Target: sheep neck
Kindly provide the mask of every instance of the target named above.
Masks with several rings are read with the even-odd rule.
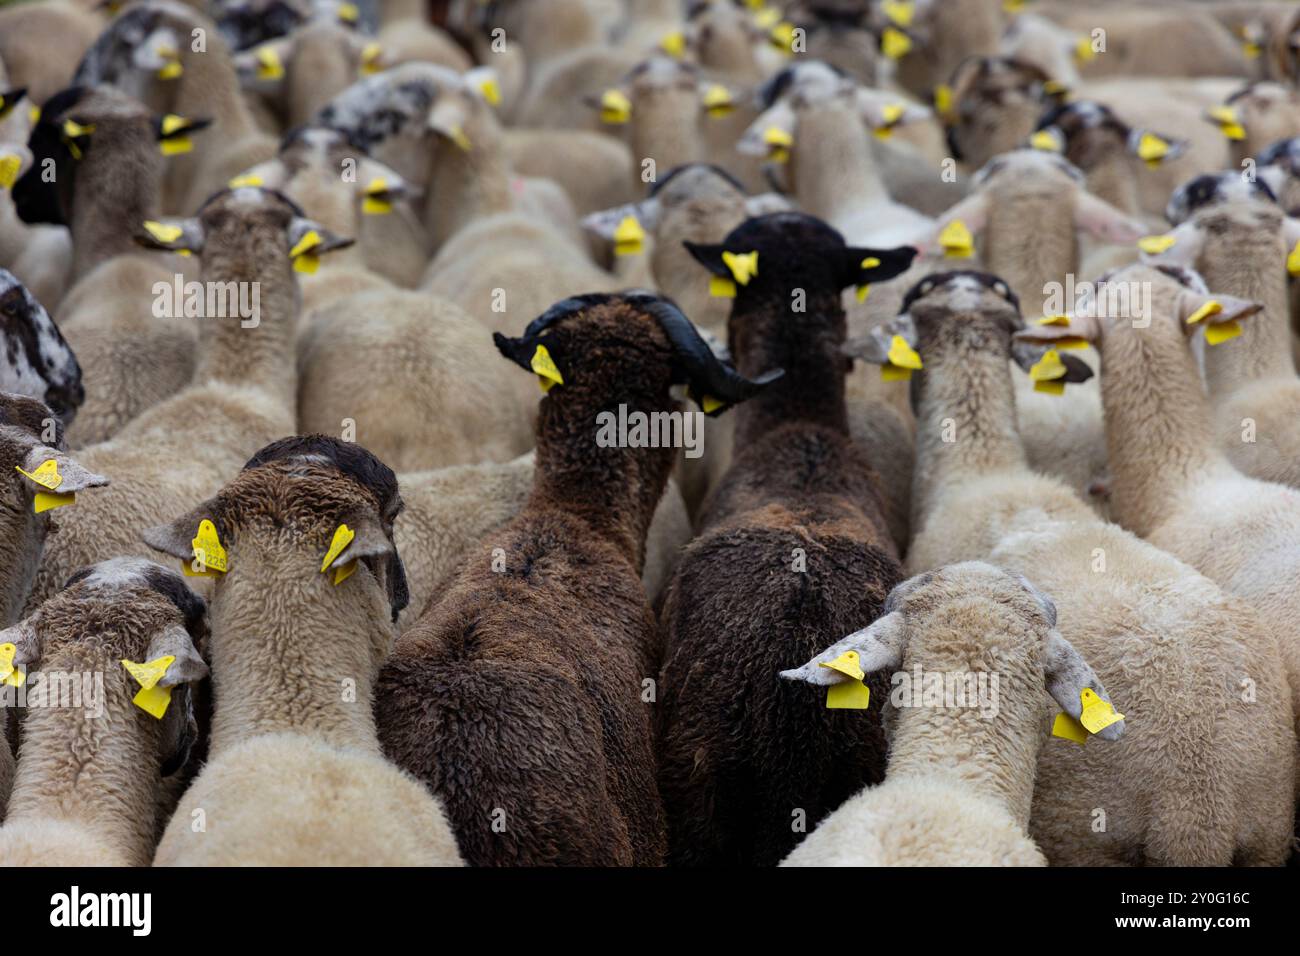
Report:
[[[201,152],[205,148],[221,152],[234,142],[256,132],[256,124],[245,103],[236,71],[224,42],[209,30],[209,49],[205,52],[194,52],[183,41],[181,53],[183,75],[176,80],[171,111],[189,119],[212,119],[213,128],[196,136],[207,137],[207,142],[196,140],[196,151]]]
[[[965,348],[922,348],[925,367],[913,389],[920,388],[917,434],[917,466],[914,472],[913,507],[917,521],[924,521],[934,500],[945,489],[992,473],[1027,471],[1028,465],[1019,432],[1008,346],[993,348],[983,341]]]
[[[203,283],[232,283],[258,289],[259,311],[258,325],[249,327],[237,316],[200,318],[198,360],[193,383],[224,382],[255,387],[275,396],[286,407],[295,408],[297,387],[295,337],[300,295],[292,265],[280,234],[249,233],[230,249],[210,240],[203,253],[202,276]]]
[[[46,519],[37,517],[24,497],[15,495],[15,500],[0,508],[0,628],[7,627],[19,620],[34,581],[49,523]]]
[[[122,865],[147,865],[152,854],[160,779],[160,722],[143,715],[131,701],[138,689],[115,657],[104,649],[94,654],[48,655],[39,672],[74,675],[80,684],[83,674],[103,674],[103,708],[98,717],[90,707],[53,706],[29,707],[23,726],[24,738],[6,818],[8,822],[58,820],[76,824],[118,854]],[[57,699],[62,692],[50,683],[51,700]]]
[[[330,27],[302,29],[295,45],[292,64],[286,77],[287,85],[286,103],[290,129],[307,123],[337,94],[350,85],[355,77],[346,46],[347,38],[341,30]]]
[[[144,220],[156,219],[162,170],[162,157],[151,134],[140,124],[122,125],[104,123],[94,134],[95,138],[83,159],[75,162],[70,227],[74,248],[73,280],[81,279],[103,261],[138,250],[131,237]]]
[[[284,193],[298,203],[313,220],[338,236],[357,239],[353,245],[332,252],[323,258],[320,265],[320,270],[331,271],[344,269],[365,268],[364,254],[360,241],[362,216],[353,184],[345,184],[340,181],[336,172],[329,169],[307,169],[292,178],[283,188]]]
[[[839,351],[845,335],[845,315],[838,292],[819,293],[809,290],[804,315],[791,312],[789,295],[761,296],[741,292],[728,323],[730,347],[735,358],[737,371],[751,379],[778,367],[785,370],[780,381],[736,407],[736,447],[747,447],[777,427],[795,421],[820,425],[848,435],[845,389],[846,361]]]
[[[1107,150],[1101,159],[1087,170],[1087,187],[1089,192],[1131,216],[1142,216],[1137,177],[1125,149],[1117,144]]]
[[[653,514],[666,487],[669,473],[678,453],[672,448],[599,447],[594,439],[598,411],[588,403],[568,403],[546,399],[539,408],[534,484],[525,510],[556,508],[580,518],[594,533],[611,541],[626,555],[640,573],[643,566],[646,537]],[[675,411],[675,405],[667,395],[657,396],[628,395],[624,400],[629,414],[638,410],[649,414]]]
[[[0,196],[0,261],[10,265],[23,253],[35,235],[35,231],[19,219],[13,202],[6,196]]]
[[[512,177],[500,129],[492,119],[467,124],[463,130],[470,143],[469,149],[461,149],[449,140],[441,138],[434,144],[432,166],[428,179],[425,218],[435,249],[478,219],[512,210],[515,205],[511,190]]]
[[[677,167],[702,159],[702,138],[699,122],[700,109],[694,92],[672,89],[653,91],[636,97],[633,107],[633,119],[630,130],[630,145],[635,162],[633,172],[638,188],[644,188],[641,178],[641,162],[644,158],[653,157],[659,176]]]
[[[804,211],[833,224],[850,221],[854,210],[889,199],[874,159],[862,119],[848,103],[834,102],[801,112],[790,159],[798,204]]]
[[[1017,191],[1007,197],[991,196],[987,229],[984,234],[983,255],[987,271],[1007,281],[1022,301],[1022,310],[1031,320],[1041,314],[1051,284],[1063,284],[1067,275],[1077,269],[1078,247],[1070,192],[1031,192]]]
[[[1147,536],[1171,516],[1183,497],[1173,491],[1192,486],[1230,467],[1215,445],[1210,402],[1202,390],[1195,360],[1175,319],[1157,314],[1149,328],[1138,330],[1117,323],[1104,337],[1101,349],[1103,367],[1102,388],[1109,466],[1112,480],[1111,519],[1142,537]]]
[[[1209,394],[1221,398],[1258,379],[1279,377],[1294,379],[1296,371],[1292,350],[1286,273],[1282,265],[1287,252],[1279,230],[1235,229],[1222,234],[1211,233],[1197,265],[1209,289],[1215,292],[1262,303],[1265,307],[1263,311],[1241,322],[1242,336],[1220,346],[1206,348],[1204,367]]]
[[[967,792],[972,791],[1003,804],[1023,828],[1028,828],[1038,753],[1044,736],[1037,704],[1043,693],[1041,676],[1036,685],[1017,672],[1017,668],[998,667],[997,716],[982,716],[979,707],[932,706],[923,697],[926,675],[958,676],[971,672],[965,661],[952,666],[923,664],[919,673],[910,654],[906,668],[899,671],[909,675],[911,699],[922,705],[898,708],[890,743],[887,779],[941,780]],[[969,639],[957,634],[954,646],[963,646]],[[955,759],[953,750],[955,741],[960,741],[960,757]],[[923,687],[914,686],[919,674]]]
[[[259,735],[286,732],[307,734],[335,745],[377,751],[379,746],[373,716],[373,690],[380,663],[389,651],[394,635],[388,620],[388,604],[362,567],[337,587],[320,568],[321,554],[304,551],[293,528],[248,528],[229,551],[230,569],[221,577],[209,608],[214,702],[210,752],[214,758],[234,746]]]

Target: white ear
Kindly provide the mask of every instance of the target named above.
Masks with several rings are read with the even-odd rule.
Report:
[[[34,444],[27,452],[24,459],[24,471],[35,474],[47,461],[54,460],[61,480],[57,486],[49,490],[59,494],[73,493],[92,487],[106,487],[110,482],[109,478],[92,472],[84,468],[66,452],[41,444]],[[34,491],[48,490],[24,477],[23,481]]]
[[[850,650],[859,654],[859,666],[865,674],[901,666],[906,634],[904,617],[901,611],[894,611],[879,618],[868,627],[849,635],[831,646],[801,667],[780,672],[782,678],[826,686],[850,679],[847,675],[831,668],[819,666],[835,660]]]
[[[494,105],[500,100],[500,84],[498,74],[494,68],[486,66],[479,66],[466,71],[462,76],[463,83],[487,104]]]
[[[358,185],[366,196],[388,202],[403,200],[410,201],[421,195],[422,190],[407,181],[398,173],[387,165],[370,158],[361,158],[358,164]]]
[[[1066,713],[1077,720],[1082,712],[1081,692],[1087,687],[1105,702],[1111,703],[1109,696],[1095,673],[1079,653],[1057,630],[1053,629],[1049,634],[1044,648],[1044,670],[1048,692]],[[1096,733],[1097,737],[1110,741],[1117,740],[1124,732],[1124,721],[1120,720]]]
[[[275,190],[281,189],[287,177],[287,171],[283,163],[278,159],[271,159],[251,167],[230,180],[227,185],[234,189],[240,186],[255,186]]]
[[[1194,270],[1204,245],[1204,233],[1192,220],[1188,220],[1165,235],[1173,238],[1174,242],[1166,249],[1157,253],[1141,252],[1141,261],[1150,265],[1173,265]]]
[[[625,204],[588,214],[582,221],[582,227],[595,235],[610,241],[614,241],[616,228],[629,216],[635,218],[646,232],[653,232],[658,225],[660,210],[658,198],[651,198],[638,202]]]
[[[194,646],[192,638],[186,629],[179,625],[171,625],[153,638],[150,643],[145,660],[152,661],[164,656],[171,656],[175,659],[159,682],[160,686],[171,687],[200,680],[209,674],[208,667]]]
[[[879,91],[860,87],[855,94],[856,103],[860,114],[868,126],[874,130],[889,127],[901,126],[929,119],[933,114],[929,108],[912,102],[903,97],[886,94]],[[895,110],[902,111],[895,115],[890,115]]]
[[[1122,245],[1130,245],[1147,234],[1146,226],[1140,221],[1124,213],[1109,203],[1080,188],[1076,193],[1075,210],[1075,223],[1077,228],[1102,241]]]
[[[790,211],[795,207],[788,198],[777,192],[767,192],[747,197],[744,204],[746,213],[751,218],[774,213]]]
[[[1294,248],[1297,242],[1300,242],[1300,219],[1289,216],[1284,219],[1284,237],[1288,253]]]

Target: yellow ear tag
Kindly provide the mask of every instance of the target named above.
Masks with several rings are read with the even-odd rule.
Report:
[[[1017,14],[1024,11],[1026,0],[1003,0],[1002,9],[1006,12],[1012,14]]]
[[[1287,256],[1287,270],[1289,275],[1293,276],[1300,275],[1300,241],[1298,241]]]
[[[361,13],[355,4],[348,2],[340,4],[337,10],[337,15],[340,20],[346,23],[354,23],[358,21]]]
[[[371,75],[381,71],[380,59],[383,53],[381,45],[375,42],[369,42],[362,48],[360,71],[363,75]]]
[[[1072,350],[1084,350],[1088,348],[1090,343],[1084,337],[1064,337],[1066,338],[1057,339],[1054,344],[1057,349]]]
[[[16,155],[0,155],[0,189],[6,190],[12,188],[17,179],[22,160]]]
[[[17,688],[25,683],[26,675],[13,664],[16,654],[16,646],[12,643],[2,643],[0,647],[0,683]]]
[[[47,459],[32,472],[27,472],[17,465],[14,469],[41,487],[51,490],[55,490],[63,483],[63,477],[59,474],[57,459]]]
[[[903,106],[896,104],[887,104],[882,108],[883,124],[872,131],[876,137],[882,139],[888,139],[892,134],[895,128],[905,111]]]
[[[141,224],[147,233],[161,243],[171,243],[180,237],[183,233],[183,228],[154,221],[145,221]]]
[[[1154,255],[1162,253],[1175,245],[1177,241],[1176,237],[1168,234],[1144,237],[1138,241],[1137,245],[1142,252]]]
[[[563,385],[564,381],[558,368],[544,345],[538,344],[530,362],[531,369],[538,375],[540,387],[545,394],[556,384]]]
[[[357,559],[354,559],[336,568],[333,578],[333,585],[338,586],[355,572],[357,565]]]
[[[228,556],[220,541],[214,524],[208,519],[203,519],[199,525],[197,535],[192,541],[194,561],[205,570],[224,573],[228,571]]]
[[[724,277],[711,276],[709,286],[709,293],[711,297],[720,298],[734,298],[736,295],[736,286],[732,279]]]
[[[735,107],[734,101],[731,93],[727,87],[716,83],[707,87],[702,97],[702,103],[709,116],[717,118],[731,113]]]
[[[672,57],[676,59],[681,59],[684,54],[686,45],[686,40],[684,34],[680,31],[675,31],[664,36],[660,42],[660,48]]]
[[[1068,327],[1070,323],[1069,316],[1064,314],[1055,314],[1057,315],[1046,316],[1035,321],[1037,325],[1044,326],[1055,326]]]
[[[501,101],[501,95],[499,86],[495,78],[489,76],[480,81],[479,85],[479,89],[486,102],[493,106],[499,105]]]
[[[255,57],[257,61],[256,78],[263,80],[275,80],[284,77],[284,67],[278,52],[272,47],[262,47],[256,51]]]
[[[769,34],[769,39],[772,45],[786,54],[792,54],[796,28],[793,23],[785,20],[780,20],[771,27]]]
[[[316,230],[309,230],[290,251],[290,256],[293,262],[295,271],[302,273],[311,274],[315,273],[319,266],[319,255],[310,252],[324,242]]]
[[[1206,326],[1205,335],[1207,344],[1213,346],[1221,344],[1242,334],[1242,329],[1239,323],[1234,320],[1212,324]]]
[[[1074,56],[1077,62],[1081,64],[1089,62],[1095,58],[1097,54],[1093,48],[1091,36],[1083,36],[1078,39],[1074,48]]]
[[[920,356],[907,342],[902,336],[893,334],[888,355],[890,364],[902,368],[918,370],[924,367]]]
[[[956,219],[943,228],[939,235],[939,243],[944,252],[946,258],[968,258],[974,256],[974,240],[971,233],[962,220]]]
[[[724,263],[730,271],[735,282],[742,286],[746,286],[752,277],[758,274],[758,251],[741,254],[724,251],[721,256]]]
[[[1157,168],[1168,155],[1170,150],[1170,144],[1160,137],[1147,131],[1140,137],[1136,154],[1146,163],[1149,168]]]
[[[616,256],[622,256],[638,254],[642,252],[645,233],[636,217],[629,215],[620,222],[614,233],[614,247]]]
[[[700,403],[702,411],[708,415],[720,408],[724,407],[725,403],[708,394],[701,396]]]
[[[377,177],[367,185],[362,208],[363,214],[374,215],[383,215],[391,213],[394,204],[385,197],[387,190],[387,184],[385,178]]]
[[[615,125],[627,123],[630,118],[632,109],[631,100],[619,89],[609,89],[602,94],[600,104],[601,108],[600,117],[601,122]]]
[[[1211,299],[1206,302],[1191,315],[1186,319],[1187,325],[1193,325],[1213,315],[1221,314],[1223,310],[1221,303],[1216,300]]]
[[[245,174],[231,179],[228,183],[228,188],[235,189],[245,187],[261,187],[264,182],[260,176],[253,174]]]
[[[914,6],[912,2],[905,2],[905,0],[884,0],[879,7],[889,20],[901,27],[906,27],[911,25],[914,15]]]
[[[1061,361],[1057,350],[1053,348],[1046,351],[1042,358],[1032,366],[1029,373],[1036,391],[1059,396],[1063,394],[1065,384],[1063,380],[1067,373],[1067,369]]]
[[[1082,711],[1079,721],[1089,733],[1096,734],[1107,727],[1124,719],[1124,715],[1116,712],[1112,704],[1102,699],[1090,689],[1085,687],[1081,692]]]
[[[37,492],[34,498],[33,509],[35,514],[39,514],[65,506],[75,504],[75,493],[58,494],[47,492]]]
[[[1238,112],[1231,106],[1224,105],[1215,107],[1209,110],[1207,115],[1218,124],[1221,133],[1228,139],[1232,141],[1244,140],[1246,135],[1244,127],[1241,122]]]
[[[321,564],[321,573],[325,572],[333,562],[355,538],[355,533],[345,524],[340,524],[333,535],[331,543]]]
[[[881,376],[882,380],[887,382],[900,381],[907,381],[911,379],[912,375],[912,370],[908,368],[903,368],[896,366],[891,363],[888,363],[881,366]]]
[[[933,98],[935,110],[941,119],[948,120],[952,118],[954,104],[953,99],[954,95],[951,85],[941,84],[934,88]]]
[[[1065,712],[1061,712],[1056,715],[1052,729],[1052,736],[1069,740],[1082,745],[1086,743],[1088,736],[1086,729],[1074,718]]]
[[[865,673],[861,670],[859,654],[855,651],[849,650],[829,662],[821,662],[818,666],[836,671],[854,679],[861,680],[865,677]]]
[[[787,162],[789,158],[789,151],[795,142],[792,134],[778,127],[772,126],[766,129],[763,135],[763,141],[769,148],[768,159],[774,162],[781,163]]]
[[[858,652],[848,651],[830,662],[821,662],[819,666],[834,670],[847,676],[852,679],[828,687],[826,702],[827,709],[868,709],[871,691],[863,682],[865,675],[860,666]]]
[[[41,107],[33,105],[28,108],[28,115],[29,121],[33,126],[39,122],[41,115]]]
[[[865,283],[857,286],[856,291],[856,296],[858,303],[865,302],[870,290],[870,283]],[[859,265],[864,270],[869,270],[877,268],[881,265],[881,261],[875,257],[865,257]]]
[[[168,655],[152,661],[140,664],[127,660],[120,661],[132,678],[140,684],[141,689],[132,700],[135,705],[158,720],[163,718],[170,702],[172,688],[157,686],[167,670],[175,660],[174,656]]]
[[[912,40],[908,34],[891,26],[884,30],[881,39],[881,49],[885,56],[893,60],[900,59],[909,53],[913,46]]]
[[[68,118],[63,125],[63,131],[64,141],[74,159],[79,160],[84,156],[75,140],[80,137],[87,136],[94,132],[94,124],[83,126]]]
[[[171,80],[180,77],[184,72],[182,64],[179,59],[170,59],[157,73],[158,78],[164,80]]]
[[[1258,42],[1248,41],[1243,44],[1243,53],[1247,59],[1254,59],[1259,57],[1262,52],[1262,47]]]
[[[449,137],[458,148],[465,152],[469,152],[472,147],[472,143],[460,126],[455,126],[448,133]]]
[[[159,145],[161,154],[165,156],[169,156],[187,153],[193,151],[193,141],[187,136],[174,136],[160,140]]]
[[[1062,97],[1066,96],[1070,93],[1070,89],[1067,85],[1055,80],[1046,80],[1042,86],[1043,92],[1048,95],[1054,97]]]
[[[1058,135],[1047,129],[1044,129],[1034,133],[1030,138],[1029,143],[1034,148],[1043,151],[1058,153],[1062,152],[1062,144]]]

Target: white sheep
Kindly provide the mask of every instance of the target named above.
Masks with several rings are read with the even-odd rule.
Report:
[[[1093,665],[1130,720],[1124,745],[1101,749],[1054,739],[1040,754],[1030,832],[1050,861],[1059,864],[1175,864],[1282,863],[1289,851],[1294,811],[1295,741],[1286,672],[1277,636],[1265,618],[1204,576],[1148,542],[1096,517],[1069,487],[1030,468],[1018,433],[1009,357],[1028,367],[1041,361],[1042,346],[1012,343],[1012,333],[1023,326],[1016,304],[1002,280],[981,273],[958,273],[926,279],[909,294],[904,314],[881,333],[907,336],[925,362],[916,379],[918,460],[913,498],[915,537],[905,565],[911,574],[958,561],[984,560],[1026,575],[1056,600],[1061,634]],[[1129,436],[1126,456],[1150,456],[1150,447]],[[1167,406],[1156,398],[1132,405],[1139,416]],[[1107,813],[1107,832],[1092,830],[1093,811],[1100,806]],[[1162,376],[1147,370],[1142,379],[1158,392],[1168,388]],[[1083,365],[1069,360],[1063,378],[1074,382],[1085,373]],[[1254,692],[1242,697],[1243,679],[1251,680]],[[1118,452],[1111,430],[1112,470]]]
[[[1046,859],[1027,834],[1038,755],[1047,738],[1046,690],[1058,707],[1076,721],[1081,715],[1084,690],[1115,711],[1094,670],[1056,628],[1056,607],[1026,580],[985,563],[968,561],[914,577],[893,588],[879,620],[839,641],[798,669],[783,671],[781,677],[829,687],[860,679],[829,666],[850,656],[856,670],[867,675],[880,671],[895,674],[886,721],[890,750],[885,782],[855,795],[820,824],[784,861],[784,866],[1046,866]],[[961,680],[960,699],[932,701],[915,682],[901,695],[897,675],[919,673]],[[1120,739],[1125,726],[1122,718],[1100,729],[1095,735],[1106,742]]]

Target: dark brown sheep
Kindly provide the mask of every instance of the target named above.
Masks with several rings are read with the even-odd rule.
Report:
[[[821,699],[795,693],[775,675],[814,656],[838,632],[864,627],[877,617],[887,594],[901,578],[898,556],[886,525],[879,482],[868,451],[849,438],[844,393],[848,362],[840,350],[847,331],[840,293],[846,286],[891,278],[907,268],[915,251],[853,249],[828,225],[802,214],[783,213],[750,220],[735,229],[721,246],[691,246],[693,255],[717,277],[733,278],[723,256],[758,252],[758,273],[740,286],[729,321],[730,346],[741,374],[776,364],[786,369],[785,378],[737,413],[734,463],[704,508],[701,536],[687,549],[662,608],[665,661],[662,673],[660,786],[668,819],[671,863],[684,864],[774,865],[826,814],[866,784],[882,779],[886,752],[879,716],[887,685],[878,679],[870,712],[829,710]]]
[[[375,704],[381,739],[390,758],[428,783],[443,802],[469,865],[660,864],[665,850],[663,813],[655,776],[647,680],[656,676],[659,657],[655,621],[639,579],[647,528],[678,452],[672,447],[601,447],[597,417],[625,405],[628,413],[665,413],[677,408],[670,387],[681,384],[712,409],[748,398],[775,376],[748,381],[717,361],[686,318],[670,302],[645,293],[565,299],[535,321],[518,340],[496,335],[499,350],[526,369],[539,368],[537,355],[548,353],[561,378],[540,403],[534,488],[522,512],[468,555],[464,570],[401,638],[381,675]]]

